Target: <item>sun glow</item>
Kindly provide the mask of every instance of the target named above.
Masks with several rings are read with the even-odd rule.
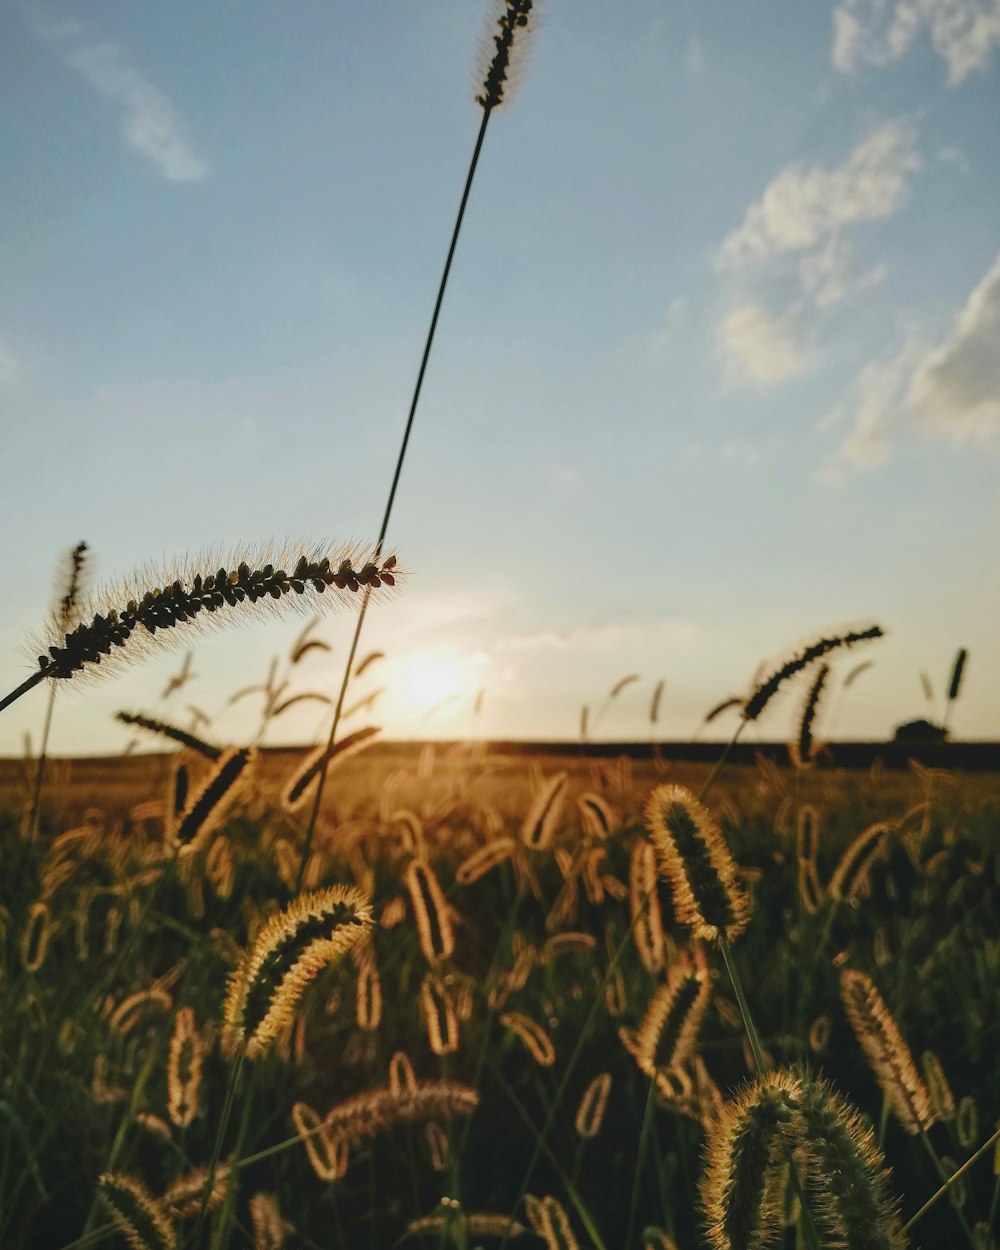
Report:
[[[460,694],[464,686],[460,669],[453,663],[438,656],[418,656],[409,661],[403,671],[400,682],[400,693],[407,706],[416,711],[426,711]]]

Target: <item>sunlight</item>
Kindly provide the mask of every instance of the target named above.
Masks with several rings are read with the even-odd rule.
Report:
[[[417,711],[425,711],[462,692],[463,684],[461,672],[455,663],[437,656],[420,655],[408,661],[403,671],[400,683],[400,692],[407,707]]]

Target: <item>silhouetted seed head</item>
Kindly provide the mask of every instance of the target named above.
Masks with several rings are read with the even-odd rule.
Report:
[[[105,1173],[98,1179],[98,1191],[114,1222],[133,1250],[176,1250],[177,1244],[176,1230],[163,1205],[155,1199],[142,1183],[133,1177],[115,1173]]]
[[[143,714],[121,711],[116,714],[116,718],[123,724],[136,727],[170,740],[197,753],[207,759],[215,761],[222,755],[222,749],[206,742],[192,733],[170,724]]]
[[[537,3],[532,0],[500,0],[498,16],[491,22],[492,30],[488,43],[484,43],[484,60],[486,67],[480,91],[475,100],[487,111],[499,106],[504,102],[523,61],[526,41],[537,16]]]
[[[371,906],[366,896],[355,887],[335,886],[297,897],[285,911],[273,915],[260,927],[252,946],[230,978],[224,1011],[223,1049],[232,1057],[242,1045],[249,1060],[264,1053],[288,1024],[306,986],[323,967],[335,961],[366,936],[372,923]]]
[[[914,1065],[911,1054],[878,990],[866,974],[852,969],[843,969],[840,979],[840,990],[848,1018],[893,1111],[907,1132],[914,1135],[929,1128],[935,1118],[929,1094]]]
[[[565,772],[558,772],[544,784],[535,799],[522,825],[521,842],[531,850],[540,850],[548,848],[552,842],[562,809],[569,775]]]
[[[968,649],[962,648],[957,652],[953,667],[948,694],[948,702],[954,701],[959,695],[968,656]]]
[[[429,864],[417,859],[410,861],[404,875],[404,880],[409,893],[418,931],[422,953],[429,963],[436,964],[452,954],[455,944],[448,906],[437,878]]]
[[[830,671],[829,665],[823,664],[811,686],[803,708],[797,738],[793,745],[793,763],[798,767],[804,767],[812,763],[816,753],[816,746],[813,729],[819,705]]]
[[[57,593],[58,597],[53,614],[54,618],[65,633],[79,622],[80,599],[85,595],[87,578],[86,555],[88,548],[86,542],[80,542],[66,554],[59,576]]]
[[[54,614],[42,642],[46,653],[38,655],[38,670],[47,677],[61,679],[108,670],[110,660],[124,660],[141,653],[143,643],[177,642],[177,627],[184,639],[194,625],[224,624],[234,619],[243,620],[260,610],[283,612],[288,605],[307,611],[315,610],[318,595],[325,604],[340,602],[363,587],[370,589],[393,585],[398,572],[394,555],[376,560],[373,552],[350,547],[331,548],[325,545],[302,550],[296,547],[235,552],[219,566],[215,555],[170,573],[155,569],[141,570],[119,585],[106,587],[78,603],[75,624],[64,629],[59,611]]]
[[[836,649],[843,647],[851,647],[860,642],[876,639],[883,636],[883,630],[876,624],[864,629],[820,639],[810,644],[787,661],[756,686],[744,705],[743,716],[744,721],[756,720],[784,682]]]
[[[176,822],[169,834],[170,841],[177,846],[182,857],[193,856],[203,849],[211,835],[218,829],[227,810],[244,790],[256,766],[257,754],[253,748],[232,748],[221,754],[198,792],[188,799],[184,808],[176,817]]]
[[[585,1139],[591,1139],[597,1136],[602,1126],[612,1084],[612,1075],[606,1071],[595,1077],[586,1088],[580,1102],[575,1119],[575,1127],[578,1134]]]
[[[672,885],[674,909],[678,921],[691,927],[696,937],[710,941],[724,934],[730,941],[744,931],[749,921],[750,901],[736,880],[736,868],[719,828],[710,814],[686,788],[675,785],[661,785],[652,791],[646,805],[646,822],[656,851],[660,872]]]

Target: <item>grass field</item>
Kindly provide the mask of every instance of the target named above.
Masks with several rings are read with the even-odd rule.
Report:
[[[665,879],[646,901],[644,802],[657,784],[703,789],[706,767],[598,759],[494,756],[484,747],[370,747],[333,767],[305,887],[355,883],[373,900],[371,939],[316,972],[258,1059],[236,1060],[219,1046],[227,978],[265,919],[294,897],[304,819],[280,803],[295,755],[269,751],[257,776],[232,788],[197,852],[178,857],[165,829],[179,759],[162,756],[52,764],[39,837],[24,837],[15,763],[2,773],[3,1104],[0,1244],[56,1248],[130,1238],[133,1245],[195,1244],[199,1201],[179,1199],[177,1185],[220,1152],[234,1184],[217,1184],[201,1244],[390,1247],[405,1236],[438,1245],[500,1244],[509,1233],[552,1246],[701,1246],[707,1243],[699,1187],[720,1105],[752,1077],[753,1057],[718,943],[694,941]],[[1000,784],[995,776],[779,768],[763,759],[756,767],[723,768],[706,796],[753,903],[749,925],[730,947],[768,1066],[809,1065],[867,1118],[892,1174],[888,1186],[908,1221],[948,1175],[993,1133],[1000,1094],[996,830]],[[871,977],[934,1104],[924,1133],[909,1134],[894,1108],[892,1078],[868,1060],[846,1014],[841,977],[847,967]],[[915,1246],[992,1245],[999,1182],[991,1148],[910,1231]],[[786,1170],[774,1183],[787,1245],[835,1244],[819,1215],[804,1216]],[[672,1016],[649,1023],[654,994],[686,971],[703,987],[678,1047]],[[851,842],[876,822],[886,822],[850,874],[829,888]],[[498,862],[476,879],[474,854],[492,846]],[[193,791],[212,763],[187,757]],[[815,1163],[799,1162],[808,1211]],[[652,1066],[635,1055],[642,1036],[653,1036]]]

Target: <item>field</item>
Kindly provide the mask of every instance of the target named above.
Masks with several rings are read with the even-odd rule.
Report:
[[[3,1103],[0,1244],[13,1248],[130,1244],[332,1247],[502,1244],[506,1235],[551,1247],[704,1247],[706,1143],[718,1131],[720,1110],[753,1076],[754,1058],[724,956],[732,958],[768,1069],[794,1070],[810,1090],[821,1076],[861,1114],[890,1170],[887,1188],[906,1222],[993,1132],[1000,1100],[1000,941],[997,937],[999,779],[937,771],[723,766],[705,795],[753,907],[748,926],[730,945],[698,940],[676,917],[677,887],[655,873],[644,806],[657,785],[703,791],[711,771],[703,765],[495,754],[479,743],[442,749],[374,745],[334,760],[304,887],[357,884],[372,901],[371,935],[337,960],[318,959],[256,1053],[246,1043],[266,1001],[244,1015],[246,1059],[226,1036],[222,1002],[240,953],[295,894],[306,817],[282,804],[281,789],[299,762],[293,753],[268,752],[254,776],[241,775],[185,855],[178,854],[169,799],[183,761],[191,793],[219,765],[194,754],[51,763],[39,836],[27,837],[16,763],[2,771]],[[765,1186],[787,1246],[903,1244],[857,1231],[834,1238],[814,1193],[822,1170],[802,1139],[786,1157],[771,1144]],[[913,1246],[993,1245],[999,1180],[992,1147],[908,1233]],[[866,1054],[845,1009],[846,969],[870,977],[891,1016],[887,1032],[869,1020]],[[283,958],[301,960],[303,933],[270,950],[272,1003]],[[206,1224],[199,1228],[198,1173],[219,1153]]]

